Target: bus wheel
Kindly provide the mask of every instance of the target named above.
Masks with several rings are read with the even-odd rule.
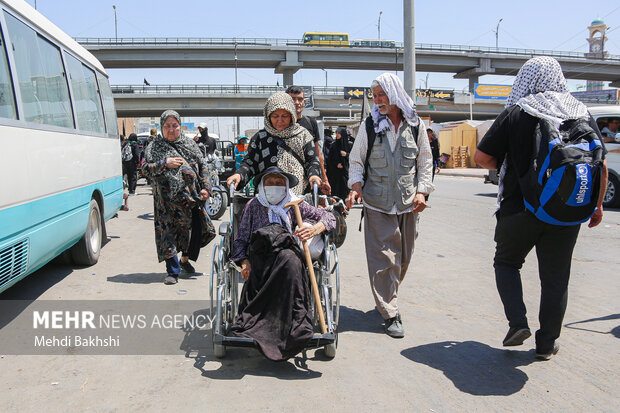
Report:
[[[100,254],[102,234],[103,229],[99,205],[95,199],[91,199],[90,204],[87,227],[84,235],[76,245],[72,249],[72,257],[75,264],[80,265],[92,265],[97,263]]]

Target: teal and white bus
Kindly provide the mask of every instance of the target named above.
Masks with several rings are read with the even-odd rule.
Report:
[[[70,37],[22,0],[0,0],[0,291],[4,290],[65,251],[75,264],[90,265],[97,262],[102,242],[106,239],[105,222],[116,214],[122,204],[123,191],[120,146],[117,121],[109,80],[100,62]]]

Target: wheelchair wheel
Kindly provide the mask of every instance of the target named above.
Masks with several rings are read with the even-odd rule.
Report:
[[[329,358],[334,358],[336,355],[338,337],[336,333],[336,340],[334,343],[326,345],[324,348],[324,354]]]
[[[225,346],[220,344],[214,343],[214,353],[215,357],[220,358],[224,358],[226,354],[226,348]]]
[[[339,289],[340,284],[339,279],[339,272],[338,259],[336,247],[333,243],[329,243],[321,260],[315,267],[319,280],[318,280],[321,303],[326,319],[328,330],[334,332],[336,338],[336,342],[324,346],[324,352],[327,357],[331,358],[335,357],[338,341],[337,324],[338,326],[340,298]],[[314,311],[315,325],[318,325],[318,315]],[[313,309],[315,308],[313,303]]]

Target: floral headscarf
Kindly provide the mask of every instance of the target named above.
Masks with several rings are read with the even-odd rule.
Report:
[[[154,139],[152,143],[147,147],[145,156],[148,162],[160,162],[165,163],[167,158],[172,157],[182,157],[185,161],[181,167],[177,168],[166,168],[161,177],[169,182],[171,196],[173,197],[183,190],[188,183],[184,180],[192,178],[197,174],[190,165],[191,160],[198,164],[203,163],[203,155],[196,143],[192,139],[182,134],[177,139],[171,143],[164,137],[158,134]],[[163,125],[167,118],[171,116],[175,118],[181,123],[179,114],[173,110],[166,110],[161,117],[160,123],[163,131]]]
[[[304,128],[296,123],[296,112],[293,100],[286,92],[277,92],[268,98],[264,107],[264,123],[265,129],[269,134],[283,138],[288,138],[296,135],[302,132]],[[271,123],[270,116],[273,112],[280,109],[285,109],[291,114],[291,125],[287,128],[279,132]]]

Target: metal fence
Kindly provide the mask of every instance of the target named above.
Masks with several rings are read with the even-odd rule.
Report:
[[[284,86],[254,85],[186,85],[179,84],[175,85],[111,85],[113,94],[216,94],[220,95],[239,94],[251,94],[270,95],[276,92],[285,90]],[[313,94],[328,95],[344,95],[344,87],[333,87],[315,86],[313,89]]]
[[[154,37],[144,38],[88,38],[76,37],[75,40],[84,46],[164,46],[169,45],[174,46],[191,45],[198,46],[202,45],[255,46],[304,46],[303,39],[257,38],[195,38],[191,37],[159,38]],[[464,45],[457,45],[422,43],[415,43],[416,50],[470,53],[501,54],[503,55],[536,56],[544,55],[563,58],[585,58],[585,54],[580,52],[511,48]],[[342,45],[319,45],[317,47],[327,47],[365,49],[388,49],[394,47],[383,45],[370,46]],[[599,58],[586,58],[592,61],[604,60],[620,61],[620,55],[609,55]],[[395,49],[403,49],[403,42],[395,42]],[[317,45],[307,46],[312,47]]]
[[[179,85],[115,85],[111,86],[113,94],[117,95],[136,94],[191,94],[216,95],[253,94],[267,96],[279,91],[284,91],[286,87],[280,86],[258,85]],[[344,98],[345,91],[345,87],[341,86],[312,86],[312,95],[341,96]],[[620,103],[616,98],[612,97],[607,98],[575,95],[577,99],[585,103],[618,105]],[[468,96],[468,94],[456,90],[452,88],[438,88],[444,91],[452,91],[455,96]],[[490,101],[478,99],[485,102],[503,104],[503,101]]]

